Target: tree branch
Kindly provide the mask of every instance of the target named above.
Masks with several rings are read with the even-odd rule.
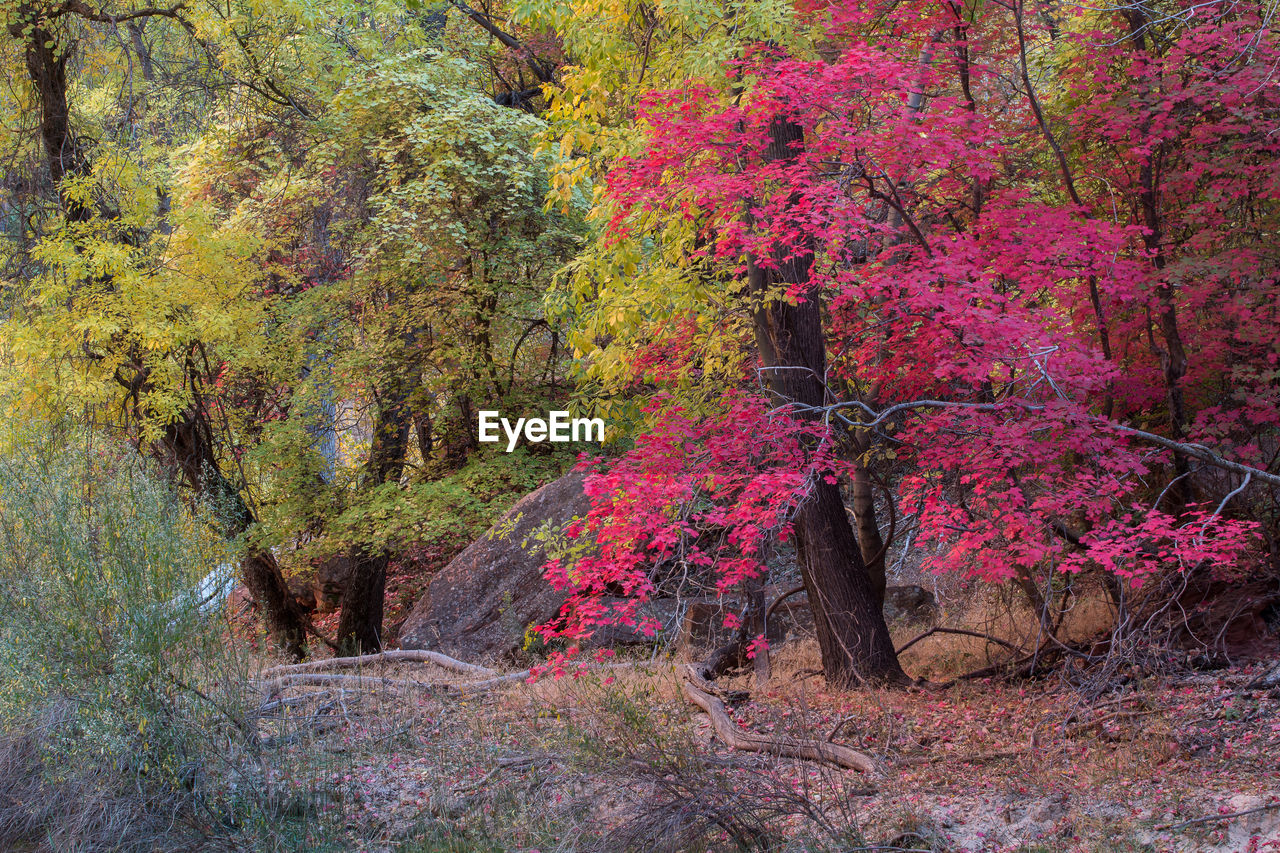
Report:
[[[937,409],[956,408],[979,412],[994,412],[1015,408],[1030,412],[1044,412],[1045,406],[1018,400],[1009,400],[998,403],[970,403],[924,399],[896,404],[878,412],[860,401],[847,401],[827,406],[807,406],[797,403],[787,403],[774,411],[789,410],[804,414],[817,413],[827,416],[835,415],[851,426],[862,428],[874,427],[886,422],[896,414],[921,409]],[[1116,431],[1191,457],[1217,468],[1253,478],[1273,486],[1280,486],[1280,475],[1229,460],[1200,444],[1177,441],[1098,416],[1086,415],[1084,419],[1097,427]],[[853,422],[839,413],[849,409],[857,409],[868,415],[872,420]]]
[[[935,626],[913,638],[897,650],[897,654],[901,654],[919,642],[935,634],[950,634],[974,637],[1002,646],[1011,651],[1017,653],[1022,651],[1019,647],[1009,642],[985,633],[971,630]]]
[[[555,79],[554,68],[536,57],[517,39],[497,26],[488,14],[475,9],[462,0],[450,0],[450,4],[466,15],[506,47],[521,55],[539,80],[544,83],[553,83]]]
[[[180,21],[186,28],[191,26],[177,14],[187,6],[184,2],[171,7],[148,7],[121,14],[110,14],[99,10],[95,10],[82,0],[68,0],[62,6],[49,13],[48,18],[53,19],[70,13],[89,21],[115,24],[148,17],[165,17]]]

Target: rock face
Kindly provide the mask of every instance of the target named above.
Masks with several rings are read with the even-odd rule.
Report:
[[[552,588],[541,574],[547,558],[542,544],[528,537],[547,521],[558,527],[574,517],[585,515],[591,505],[583,490],[584,474],[575,470],[525,496],[502,519],[439,572],[400,629],[400,645],[407,649],[434,649],[472,662],[490,662],[520,646],[527,626],[550,620],[563,604],[565,596]]]

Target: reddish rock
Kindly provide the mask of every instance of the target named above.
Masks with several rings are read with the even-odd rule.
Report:
[[[574,517],[585,515],[591,505],[583,490],[584,474],[575,470],[525,496],[493,527],[449,563],[434,578],[400,629],[400,645],[407,649],[434,649],[473,662],[491,662],[522,646],[528,626],[545,622],[556,614],[566,598],[541,576],[547,558],[543,545],[530,536],[548,522],[558,529]]]

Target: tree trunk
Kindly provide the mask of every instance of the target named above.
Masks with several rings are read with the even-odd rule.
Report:
[[[382,647],[384,601],[386,572],[390,556],[383,550],[372,550],[358,544],[352,550],[350,556],[352,568],[341,599],[341,612],[336,640],[342,654],[359,654],[379,651]],[[408,383],[398,379],[379,402],[370,452],[365,471],[364,487],[370,489],[399,480],[403,469],[413,422],[408,402],[409,394]]]
[[[882,609],[887,585],[886,555],[887,550],[879,529],[874,497],[874,486],[867,462],[862,458],[854,462],[851,483],[852,508],[857,529],[857,537],[861,555],[866,568],[877,603]]]
[[[227,537],[240,536],[257,520],[237,487],[221,472],[213,452],[212,440],[208,424],[192,410],[170,425],[152,448],[153,454],[169,467],[180,472],[194,492],[210,501],[222,520]],[[264,620],[273,644],[294,659],[301,660],[305,653],[305,640],[308,621],[304,612],[289,590],[274,555],[267,549],[248,547],[241,559],[242,575],[253,599],[262,609]]]
[[[87,175],[88,169],[81,147],[72,130],[67,96],[68,86],[66,66],[70,51],[58,43],[53,33],[42,25],[37,10],[32,7],[22,7],[29,15],[19,18],[9,26],[10,35],[24,42],[26,69],[39,98],[41,112],[40,131],[51,181],[58,194],[63,213],[68,222],[85,222],[91,217],[91,211],[79,200],[65,191],[64,178]]]
[[[885,620],[837,486],[818,476],[811,494],[798,509],[794,521],[799,562],[813,614],[826,678],[835,685],[850,686],[863,682],[905,682]],[[826,400],[824,380],[826,363],[819,290],[811,277],[812,247],[789,247],[776,249],[767,268],[748,258],[748,280],[755,305],[754,322],[756,338],[772,392],[780,402],[794,402],[807,406],[822,406]],[[802,128],[780,117],[771,124],[767,160],[794,159],[803,140]],[[791,287],[800,301],[793,305],[781,298],[778,289]]]
[[[382,639],[386,574],[390,556],[385,551],[371,552],[358,545],[350,551],[351,571],[341,599],[341,613],[337,639],[340,655],[368,654],[382,649]]]

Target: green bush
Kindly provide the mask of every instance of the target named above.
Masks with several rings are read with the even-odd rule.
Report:
[[[226,621],[202,613],[196,584],[230,558],[226,543],[218,540],[206,520],[186,509],[178,494],[129,448],[114,446],[92,432],[67,435],[26,435],[11,439],[0,455],[0,724],[5,736],[0,748],[0,786],[21,785],[26,794],[0,803],[0,844],[37,843],[52,849],[152,849],[158,835],[178,832],[175,815],[194,820],[210,737],[223,730],[235,732],[244,668],[225,639]]]

